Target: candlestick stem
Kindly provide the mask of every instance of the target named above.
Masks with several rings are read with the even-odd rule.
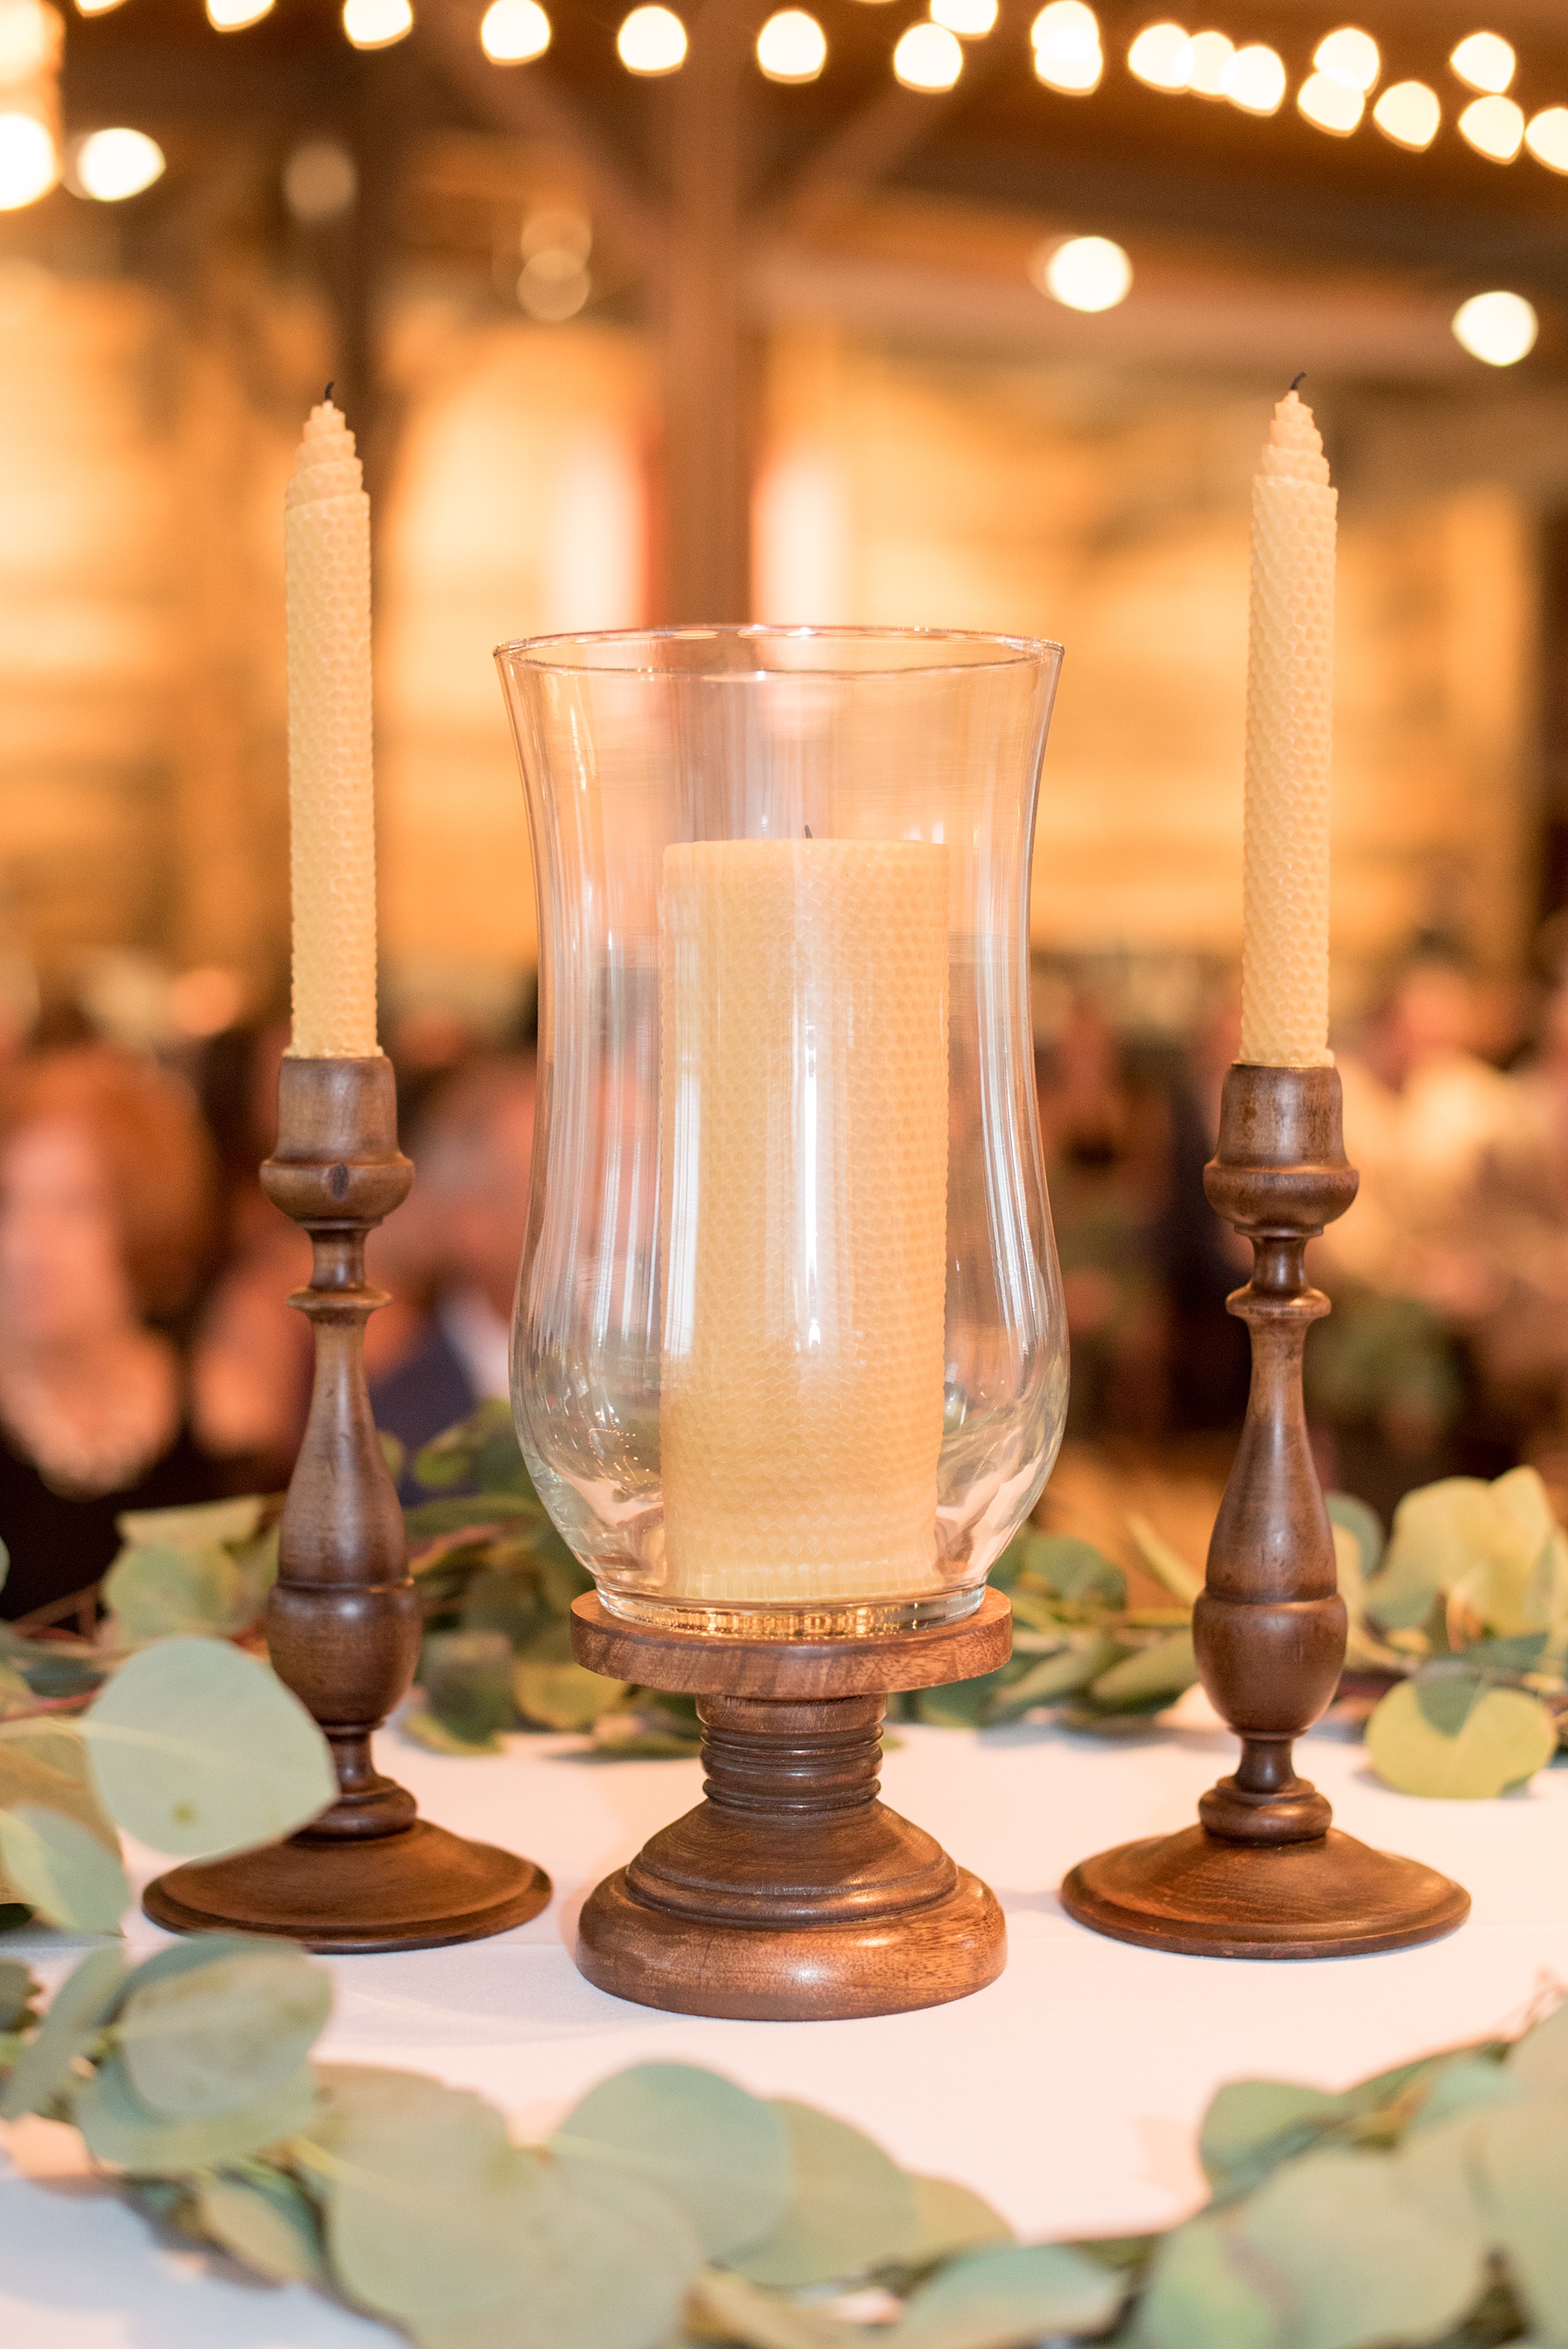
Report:
[[[1337,1592],[1332,1530],[1311,1453],[1302,1397],[1302,1353],[1309,1326],[1331,1308],[1305,1277],[1306,1243],[1350,1205],[1359,1179],[1343,1154],[1340,1081],[1335,1068],[1235,1065],[1226,1077],[1218,1149],[1205,1175],[1210,1203],[1253,1246],[1253,1276],[1229,1305],[1248,1324],[1253,1362],[1246,1420],[1211,1539],[1205,1589],[1194,1608],[1194,1644],[1205,1688],[1242,1745],[1238,1767],[1199,1800],[1199,1826],[1115,1848],[1075,1866],[1062,1887],[1063,1905],[1082,1923],[1123,1940],[1196,1954],[1266,1957],[1344,1955],[1411,1945],[1439,1937],[1463,1921],[1470,1902],[1460,1887],[1417,1863],[1372,1850],[1332,1827],[1328,1800],[1294,1771],[1293,1744],[1331,1702],[1344,1659],[1348,1616]]]
[[[287,1935],[314,1948],[338,1951],[415,1948],[481,1938],[526,1920],[548,1902],[551,1882],[530,1860],[455,1836],[418,1818],[414,1796],[374,1768],[369,1740],[409,1689],[419,1654],[422,1610],[408,1567],[401,1511],[373,1420],[363,1365],[364,1324],[386,1298],[364,1281],[365,1237],[407,1195],[414,1170],[397,1147],[395,1087],[390,1064],[379,1056],[344,1059],[285,1058],[280,1075],[279,1147],[261,1173],[267,1194],[312,1237],[312,1282],[291,1300],[312,1321],[316,1369],[307,1425],[282,1515],[279,1577],[267,1606],[268,1647],[275,1668],[319,1723],[332,1748],[339,1793],[328,1809],[288,1842],[235,1857],[178,1867],[148,1887],[143,1904],[154,1921],[178,1931],[232,1929]]]

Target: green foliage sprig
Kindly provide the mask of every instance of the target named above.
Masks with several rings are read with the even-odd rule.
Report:
[[[174,1944],[133,1969],[117,1947],[94,1952],[43,2010],[28,1970],[0,1961],[0,2119],[38,2113],[77,2128],[89,2153],[147,2212],[276,2281],[311,2282],[398,2326],[422,2349],[1022,2349],[1045,2338],[1148,2349],[1405,2349],[1560,2340],[1568,2296],[1568,2009],[1560,2008],[1512,2040],[1497,2037],[1404,2065],[1339,2094],[1271,2080],[1222,2088],[1204,2119],[1198,2146],[1212,2194],[1205,2210],[1163,2235],[1021,2246],[992,2208],[960,2185],[907,2173],[861,2131],[807,2105],[759,2099],[719,2074],[678,2063],[641,2064],[592,2088],[543,2143],[515,2144],[501,2114],[477,2095],[416,2074],[310,2060],[330,2007],[330,1976],[287,1943],[213,1935]]]

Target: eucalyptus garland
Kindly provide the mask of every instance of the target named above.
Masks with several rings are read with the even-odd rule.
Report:
[[[634,2066],[590,2089],[544,2142],[514,2143],[502,2114],[476,2094],[415,2073],[311,2061],[331,2004],[330,1974],[284,1942],[212,1935],[172,1945],[133,1968],[118,1947],[97,1950],[70,1975],[45,2012],[26,1968],[0,1961],[0,2118],[39,2114],[77,2128],[92,2160],[161,2226],[218,2247],[266,2279],[314,2283],[433,2349],[1021,2349],[1040,2342],[1098,2342],[1127,2349],[1387,2349],[1562,2342],[1568,2302],[1568,2007],[1524,2031],[1408,2063],[1339,2094],[1271,2080],[1221,2089],[1204,2119],[1198,2146],[1212,2196],[1201,2212],[1163,2235],[1021,2246],[990,2205],[960,2185],[907,2173],[861,2131],[808,2105],[759,2099],[716,2072],[675,2063]]]

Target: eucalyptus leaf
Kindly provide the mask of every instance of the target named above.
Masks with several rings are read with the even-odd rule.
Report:
[[[129,1998],[143,1989],[189,1973],[205,1970],[231,1957],[256,1955],[275,1957],[281,1952],[303,1958],[304,1952],[295,1944],[275,1937],[215,1931],[171,1940],[140,1962],[125,1976],[113,2006],[113,2020],[123,2011]]]
[[[114,1522],[124,1543],[130,1546],[169,1546],[201,1555],[214,1545],[242,1544],[255,1537],[269,1502],[258,1496],[242,1496],[164,1508],[120,1512]]]
[[[296,2075],[331,2012],[332,1988],[329,1973],[290,1947],[224,1956],[208,1965],[133,1988],[117,2018],[117,2045],[133,2088],[152,2111],[171,2118],[199,2117],[251,2106],[279,2090]]]
[[[1085,2335],[1102,2331],[1115,2316],[1125,2294],[1118,2276],[1069,2247],[1004,2245],[969,2251],[952,2260],[910,2296],[898,2321],[883,2336],[888,2349],[1030,2349],[1045,2334]]]
[[[497,1493],[440,1499],[414,1505],[405,1511],[405,1522],[410,1534],[421,1539],[492,1525],[508,1525],[538,1517],[537,1506],[514,1494]]]
[[[106,1808],[125,1830],[159,1850],[188,1856],[213,1856],[276,1841],[307,1823],[333,1800],[338,1789],[327,1741],[303,1706],[265,1663],[224,1641],[176,1638],[135,1654],[95,1700],[81,1726],[90,1747],[93,1774]]]
[[[131,1900],[131,1889],[117,1852],[110,1852],[95,1835],[68,1814],[33,1803],[0,1811],[0,1863],[6,1881],[47,1922],[73,1932],[114,1933]]]
[[[243,2176],[231,2169],[200,2181],[195,2192],[196,2215],[205,2233],[246,2266],[278,2283],[326,2283],[328,2277],[318,2216],[309,2198],[284,2174],[255,2164]]]
[[[403,1714],[398,1724],[400,1733],[413,1743],[429,1751],[457,1758],[490,1757],[505,1753],[505,1740],[493,1735],[473,1739],[461,1735],[426,1708],[418,1707]]]
[[[113,2053],[98,2064],[92,2079],[76,2093],[72,2116],[93,2157],[133,2172],[169,2176],[197,2174],[285,2142],[309,2127],[315,2105],[315,2087],[309,2066],[302,2066],[291,2077],[250,2105],[196,2116],[171,2118],[148,2106],[136,2093],[122,2059]]]
[[[872,2335],[819,2309],[766,2292],[739,2274],[709,2268],[696,2278],[688,2302],[687,2323],[702,2341],[742,2343],[742,2349],[864,2349],[886,2335]]]
[[[1545,2342],[1568,2343],[1568,2099],[1530,2103],[1491,2114],[1474,2132],[1491,2238],[1505,2256],[1512,2282],[1528,2319]]]
[[[1407,1794],[1484,1800],[1525,1781],[1550,1761],[1557,1748],[1556,1726],[1550,1710],[1532,1694],[1508,1687],[1488,1687],[1468,1709],[1456,1735],[1447,1735],[1429,1720],[1416,1685],[1405,1681],[1384,1696],[1366,1725],[1366,1746],[1373,1768],[1387,1783]]]
[[[1386,1544],[1382,1521],[1366,1502],[1347,1493],[1336,1491],[1324,1495],[1330,1524],[1349,1533],[1357,1545],[1360,1578],[1363,1583],[1377,1571]]]
[[[1413,1683],[1423,1720],[1447,1738],[1457,1738],[1463,1730],[1477,1701],[1489,1685],[1481,1675],[1449,1671],[1422,1673]]]
[[[513,1683],[517,1707],[531,1722],[560,1732],[587,1730],[602,1714],[622,1703],[631,1685],[593,1674],[574,1661],[569,1625],[560,1622],[534,1640],[515,1663]]]
[[[1523,2093],[1516,2077],[1499,2062],[1479,2057],[1452,2063],[1438,2073],[1408,2129],[1405,2141],[1474,2111],[1517,2101]]]
[[[919,2237],[920,2213],[913,2183],[878,2146],[848,2124],[801,2104],[782,2099],[774,2105],[789,2134],[793,2169],[792,2200],[777,2231],[731,2262],[753,2282],[779,2288],[794,2288],[853,2277],[906,2257]]]
[[[913,2175],[910,2181],[915,2192],[919,2232],[907,2256],[910,2266],[922,2266],[978,2246],[1012,2242],[1014,2232],[1006,2221],[979,2193],[946,2178]]]
[[[248,1587],[230,1552],[214,1543],[197,1550],[164,1543],[138,1545],[124,1549],[103,1580],[103,1599],[112,1619],[112,1634],[117,1644],[135,1647],[172,1636],[209,1634],[224,1636],[245,1627],[256,1611]]]
[[[992,1703],[1006,1693],[1011,1681],[1017,1676],[1010,1664],[988,1674],[913,1693],[917,1719],[928,1724],[947,1727],[977,1727],[990,1720]]]
[[[30,1970],[25,1964],[14,1960],[0,1960],[0,2032],[13,2033],[29,2018],[38,1992],[38,1986]]]
[[[0,1725],[0,1808],[13,1809],[33,1804],[66,1815],[93,1834],[108,1852],[119,1857],[119,1839],[93,1785],[87,1747],[77,1723],[42,1717]]]
[[[1346,2113],[1345,2099],[1313,2087],[1284,2081],[1245,2080],[1224,2084],[1210,2101],[1201,2125],[1197,2150],[1204,2171],[1217,2195],[1250,2191],[1282,2161],[1308,2149],[1326,2127],[1337,2122]]]
[[[1108,1710],[1119,1710],[1130,1704],[1143,1704],[1157,1697],[1170,1702],[1198,1679],[1191,1631],[1182,1629],[1123,1657],[1091,1683],[1087,1693],[1093,1703]]]
[[[1190,1611],[1203,1590],[1205,1579],[1140,1513],[1130,1513],[1126,1523],[1147,1570]]]
[[[1054,1703],[1086,1687],[1111,1665],[1123,1652],[1117,1641],[1104,1631],[1090,1630],[1072,1634],[1066,1646],[1029,1666],[1021,1676],[1009,1681],[997,1690],[992,1708],[992,1719],[999,1721],[1014,1719],[1037,1705]]]
[[[1123,1569],[1087,1540],[1063,1533],[1028,1534],[1024,1548],[1024,1569],[1029,1578],[1045,1583],[1062,1598],[1083,1605],[1093,1604],[1119,1610],[1126,1602],[1126,1578]]]
[[[1529,2093],[1568,2095],[1568,1998],[1523,2034],[1508,2050],[1505,2058],[1507,2069]]]
[[[1286,2349],[1288,2338],[1284,2309],[1238,2260],[1234,2221],[1205,2212],[1165,2236],[1155,2251],[1145,2293],[1137,2312],[1137,2349]]]
[[[515,1726],[516,1715],[512,1686],[513,1658],[511,1641],[498,1630],[460,1630],[426,1635],[421,1657],[419,1679],[428,1708],[445,1728],[472,1746],[485,1747],[500,1730]]]
[[[20,2054],[0,2096],[0,2120],[14,2121],[28,2114],[46,2112],[71,2084],[77,2061],[93,2044],[126,1975],[128,1967],[118,1947],[98,1950],[82,1961],[55,1993],[37,2032]]]
[[[687,2065],[648,2062],[618,2073],[588,2093],[563,2123],[552,2143],[581,2158],[594,2151],[659,2186],[688,2214],[707,2257],[720,2259],[773,2235],[783,2220],[791,2194],[791,2140],[776,2108],[716,2073]]]

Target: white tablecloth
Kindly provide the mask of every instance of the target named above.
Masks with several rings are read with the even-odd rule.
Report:
[[[1198,1793],[1231,1760],[1233,1741],[1204,1723],[1106,1745],[1033,1726],[985,1734],[909,1729],[885,1761],[885,1794],[993,1885],[1007,1910],[1010,1959],[1002,1981],[971,1999],[911,2016],[809,2025],[713,2021],[664,2015],[611,1999],[578,1977],[567,1951],[577,1906],[588,1887],[697,1796],[697,1764],[584,1759],[574,1740],[517,1738],[504,1759],[438,1759],[389,1735],[381,1755],[436,1821],[529,1853],[552,1872],[558,1898],[542,1916],[499,1939],[453,1950],[335,1961],[339,2002],[323,2050],[337,2058],[422,2069],[484,2092],[527,2133],[543,2128],[589,2082],[641,2058],[687,2059],[724,2069],[755,2091],[814,2100],[876,2134],[907,2165],[948,2175],[981,2190],[1028,2236],[1134,2230],[1170,2223],[1203,2199],[1194,2130],[1213,2088],[1234,2075],[1274,2073],[1334,2087],[1418,2053],[1517,2021],[1546,1976],[1568,1985],[1568,1768],[1544,1773],[1524,1795],[1476,1805],[1404,1799],[1372,1780],[1360,1747],[1325,1733],[1303,1741],[1302,1766],[1329,1793],[1345,1829],[1444,1868],[1471,1890],[1474,1914],[1458,1934],[1423,1950],[1353,1960],[1288,1964],[1160,1956],[1097,1938],[1064,1918],[1053,1889],[1072,1861],[1108,1843],[1186,1824]],[[68,2133],[39,2122],[11,2133],[11,2166],[0,2155],[0,2343],[20,2349],[370,2349],[397,2336],[301,2289],[259,2287],[197,2252],[168,2250],[103,2187],[68,2171]],[[77,1946],[40,1931],[4,1943],[57,1980]],[[127,1928],[137,1950],[163,1938],[138,1915]]]

